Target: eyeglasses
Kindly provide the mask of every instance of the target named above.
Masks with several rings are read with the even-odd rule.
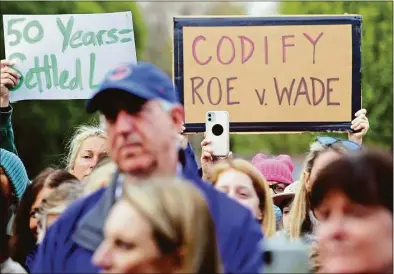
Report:
[[[323,145],[328,147],[331,146],[336,143],[340,143],[341,144],[346,148],[353,151],[356,150],[360,150],[361,148],[362,147],[358,144],[352,141],[339,139],[337,138],[326,136],[316,137],[316,141]]]
[[[286,187],[282,184],[284,183],[275,183],[270,185],[269,184],[269,188],[271,188],[275,194],[278,194],[283,192],[285,188]]]

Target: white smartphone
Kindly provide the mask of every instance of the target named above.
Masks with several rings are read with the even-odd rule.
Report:
[[[230,149],[230,141],[229,126],[230,120],[228,111],[208,111],[206,114],[206,138],[212,142],[207,147],[212,150],[214,156],[221,157],[228,156]]]

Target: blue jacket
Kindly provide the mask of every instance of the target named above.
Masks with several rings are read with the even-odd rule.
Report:
[[[33,263],[34,265],[34,260],[37,252],[38,246],[34,246],[36,247],[28,254],[26,258],[25,265],[24,265],[28,272],[30,273],[32,269]]]
[[[103,226],[110,209],[115,202],[115,191],[119,176],[116,174],[112,182],[107,188],[103,188],[88,196],[74,202],[58,219],[49,229],[43,241],[40,245],[36,255],[32,273],[96,273],[100,270],[91,263],[93,253],[103,239]],[[183,177],[186,178],[202,192],[208,204],[215,223],[220,253],[226,273],[256,273],[261,271],[262,263],[261,253],[259,249],[258,244],[262,238],[262,234],[260,226],[247,209],[230,199],[226,195],[215,190],[211,185],[204,182],[198,177],[197,170],[188,169],[191,159],[184,151],[180,156],[180,160],[183,165]]]

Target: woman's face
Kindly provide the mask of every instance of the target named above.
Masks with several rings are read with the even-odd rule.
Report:
[[[112,209],[105,225],[104,232],[104,240],[94,254],[92,262],[102,268],[103,273],[163,273],[171,271],[171,267],[165,266],[170,262],[163,259],[156,243],[153,238],[153,231],[150,223],[133,207],[126,201],[120,200]]]
[[[332,150],[328,150],[328,151],[322,153],[315,159],[309,178],[307,185],[309,192],[317,176],[317,174],[329,164],[334,161],[338,159],[342,156],[341,154]]]
[[[256,218],[261,218],[261,212],[259,208],[260,201],[254,188],[252,179],[244,173],[233,169],[230,169],[220,174],[214,188],[227,194],[228,196],[244,206],[249,209]]]
[[[393,258],[392,241],[393,217],[391,212],[382,206],[366,206],[352,202],[341,192],[333,192],[328,194],[319,207],[315,210],[315,214],[319,221],[316,232],[319,242],[319,259],[323,268],[323,272],[332,273],[385,273],[392,270],[392,262]]]
[[[99,158],[103,155],[107,154],[108,148],[106,139],[101,137],[94,136],[88,138],[82,143],[80,148],[76,156],[74,166],[70,172],[75,176],[80,180],[81,180],[88,176],[96,165]]]
[[[38,237],[37,222],[36,213],[43,199],[45,199],[45,197],[47,197],[52,190],[50,188],[44,187],[38,194],[31,208],[30,212],[29,227],[31,232],[37,241]]]
[[[288,228],[290,212],[294,197],[293,197],[286,201],[285,203],[282,210],[282,218],[283,226],[284,228]]]

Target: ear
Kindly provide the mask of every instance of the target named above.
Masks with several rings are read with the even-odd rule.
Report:
[[[171,116],[172,122],[175,128],[179,131],[179,130],[182,126],[184,122],[184,111],[183,107],[179,104],[178,104],[174,106],[171,111]]]

